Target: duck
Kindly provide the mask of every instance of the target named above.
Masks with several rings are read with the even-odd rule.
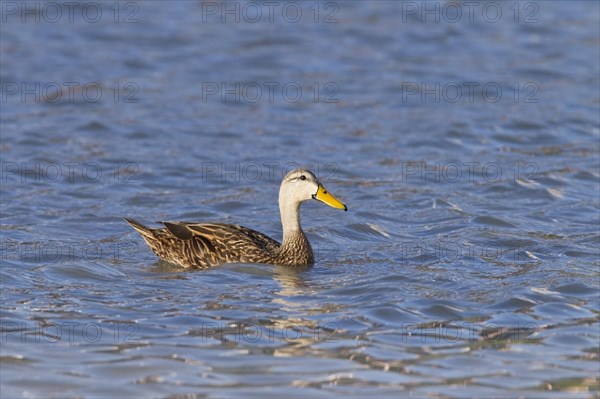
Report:
[[[237,224],[177,222],[160,222],[164,227],[150,228],[130,218],[124,218],[142,237],[155,254],[161,259],[185,268],[207,268],[230,263],[255,263],[288,266],[312,266],[315,260],[311,245],[301,226],[300,217],[300,205],[308,200],[316,200],[337,209],[348,210],[347,206],[326,190],[314,173],[306,169],[295,169],[285,175],[280,185],[278,201],[283,235],[281,243],[258,231]]]

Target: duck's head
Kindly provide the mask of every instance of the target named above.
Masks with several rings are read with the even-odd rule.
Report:
[[[283,201],[290,204],[299,204],[305,201],[313,199],[320,201],[334,208],[347,210],[346,205],[330,194],[311,171],[304,169],[297,169],[288,173],[284,178],[281,184],[279,196],[280,203]]]

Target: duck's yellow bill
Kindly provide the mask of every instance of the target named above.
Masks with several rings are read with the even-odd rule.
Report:
[[[334,208],[340,209],[344,209],[344,211],[348,211],[346,205],[344,204],[327,191],[321,184],[319,186],[317,193],[313,195],[313,198],[322,202]]]

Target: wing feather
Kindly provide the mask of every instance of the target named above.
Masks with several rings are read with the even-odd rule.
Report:
[[[202,267],[224,263],[239,262],[254,262],[259,263],[268,261],[280,247],[280,243],[259,232],[242,226],[230,224],[177,222],[163,222],[166,228],[162,231],[169,236],[170,240],[177,240],[181,244],[170,246],[172,254],[168,257],[180,264],[189,263]]]

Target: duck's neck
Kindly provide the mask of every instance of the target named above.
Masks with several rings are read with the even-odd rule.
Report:
[[[300,218],[300,201],[290,200],[284,191],[280,191],[279,200],[279,204],[283,233],[282,245],[279,249],[278,256],[278,263],[282,264],[297,265],[311,265],[315,262],[311,246],[301,227]]]
[[[300,202],[289,202],[284,200],[280,198],[280,210],[283,233],[283,237],[282,244],[284,245],[291,239],[300,235],[304,235],[301,227],[300,218]]]
[[[297,265],[312,265],[314,262],[314,255],[310,244],[306,236],[301,228],[299,213],[300,203],[290,204],[280,203],[280,208],[283,231],[283,237],[282,244],[279,250],[278,257],[278,263],[282,264]]]

